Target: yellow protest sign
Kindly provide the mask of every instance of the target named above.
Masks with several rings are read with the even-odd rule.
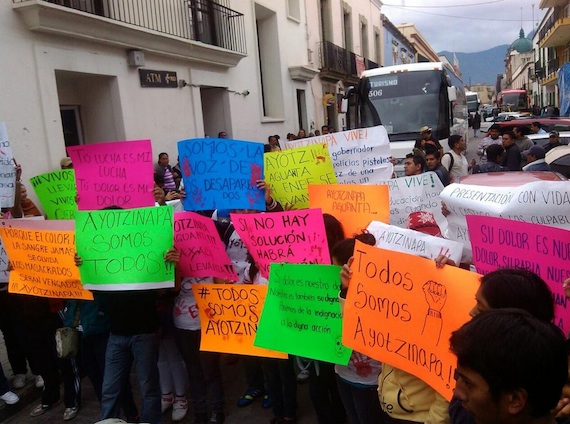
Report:
[[[8,291],[13,293],[53,298],[93,300],[92,293],[84,289],[81,283],[78,269],[74,263],[75,247],[75,233],[71,230],[60,230],[38,229],[40,227],[49,228],[55,221],[37,221],[26,228],[22,226],[0,228],[0,234],[12,268],[10,273]],[[72,228],[74,221],[69,221]]]
[[[267,285],[198,284],[193,284],[192,288],[199,312],[201,327],[201,351],[207,351],[277,358],[287,358],[288,354],[254,346],[254,342],[257,332],[257,328],[267,293]]]
[[[367,228],[371,221],[380,221],[386,223],[390,222],[389,199],[389,191],[388,186],[384,185],[330,184],[332,185],[308,185],[310,208],[321,208],[323,213],[328,213],[336,217],[343,224],[346,235],[358,234]]]
[[[436,268],[434,261],[402,253],[377,248],[357,241],[354,252],[353,272],[343,314],[343,344],[369,356],[403,370],[420,378],[445,397],[451,399],[454,386],[453,378],[457,360],[449,349],[449,338],[452,332],[470,319],[469,312],[475,304],[475,294],[479,286],[480,275],[452,266]]]
[[[315,144],[313,145],[264,154],[264,165],[265,181],[270,185],[273,197],[283,205],[289,204],[294,205],[298,209],[309,208],[308,184],[336,184],[337,182],[327,144]]]

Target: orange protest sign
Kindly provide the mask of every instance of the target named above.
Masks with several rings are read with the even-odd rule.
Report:
[[[308,185],[310,208],[321,208],[323,213],[328,213],[336,217],[343,225],[346,234],[350,235],[362,232],[373,220],[390,223],[390,216],[389,189],[387,185],[330,184],[325,185]]]
[[[254,346],[254,341],[256,336],[258,324],[267,293],[267,285],[202,284],[193,284],[192,288],[197,305],[201,324],[201,351],[207,351],[276,358],[287,358],[288,354]]]
[[[343,314],[343,344],[369,356],[403,370],[420,378],[445,397],[451,399],[454,386],[453,378],[457,360],[449,349],[449,338],[452,332],[470,319],[469,312],[474,305],[475,294],[479,286],[480,275],[451,266],[436,268],[434,261],[402,253],[377,248],[357,241],[354,252],[353,272]]]
[[[54,231],[29,228],[6,228],[0,228],[0,234],[12,268],[10,273],[8,291],[13,293],[52,298],[93,300],[93,294],[82,286],[78,269],[74,262],[75,246],[75,236],[74,231]],[[49,221],[44,221],[43,225],[49,225]]]

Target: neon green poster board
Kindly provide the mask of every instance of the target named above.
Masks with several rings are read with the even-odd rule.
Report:
[[[340,284],[340,267],[329,265],[297,264],[272,264],[270,268],[270,277],[267,295],[260,320],[254,345],[317,360],[347,365],[352,351],[342,345],[342,318],[338,295]]]
[[[76,201],[76,192],[75,173],[73,169],[64,169],[35,176],[30,179],[30,182],[35,191],[46,214],[48,220],[63,220],[74,219],[76,213],[78,209]]]
[[[173,211],[170,206],[124,209],[89,211],[78,211],[76,215],[76,249],[83,262],[79,268],[82,282],[85,288],[110,291],[123,290],[141,290],[174,287],[174,277],[175,265],[164,261],[164,256],[169,249],[173,247]]]

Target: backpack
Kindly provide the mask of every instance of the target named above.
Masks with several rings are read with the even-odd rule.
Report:
[[[446,152],[442,157],[443,159],[443,156],[449,155],[450,159],[450,163],[449,167],[448,172],[451,172],[451,170],[454,164],[454,159],[453,155],[449,152]]]

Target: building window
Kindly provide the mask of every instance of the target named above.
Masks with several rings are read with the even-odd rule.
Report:
[[[370,57],[369,52],[368,26],[366,18],[364,16],[360,16],[360,33],[361,51],[361,55],[366,58]]]
[[[300,0],[288,0],[287,3],[287,7],[288,17],[298,21],[302,20],[301,19]]]
[[[344,44],[344,48],[348,51],[353,51],[352,25],[351,9],[349,5],[343,2],[343,16]]]

